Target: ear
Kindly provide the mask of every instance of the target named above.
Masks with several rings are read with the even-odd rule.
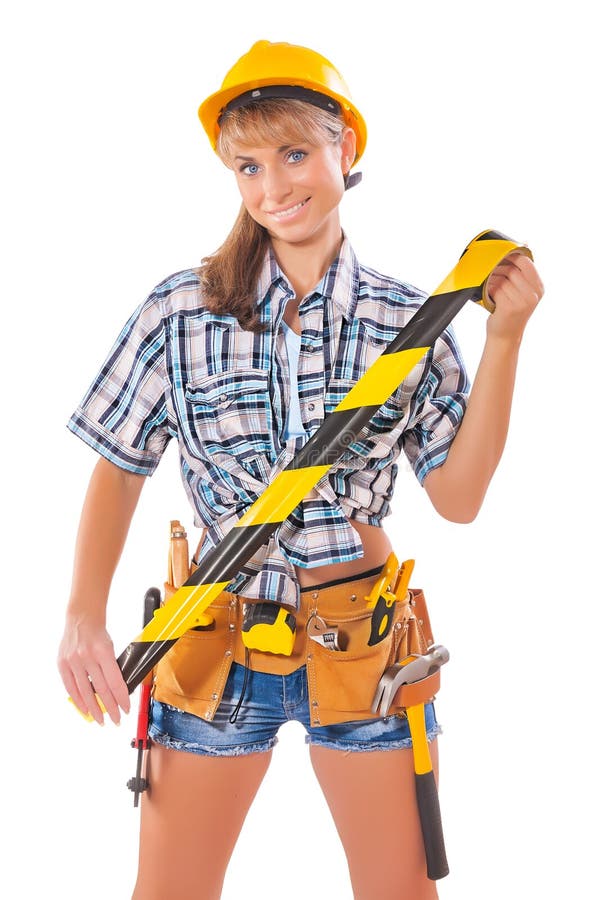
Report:
[[[341,154],[342,170],[344,175],[348,175],[356,156],[356,135],[354,131],[351,127],[346,127],[342,133],[341,148]]]

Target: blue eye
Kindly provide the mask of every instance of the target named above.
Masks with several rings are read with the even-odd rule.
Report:
[[[251,163],[245,165],[241,167],[240,171],[244,174],[252,176],[258,172],[259,168],[258,164]]]
[[[297,150],[292,150],[288,155],[288,159],[293,163],[300,162],[305,158],[307,154],[305,151]]]

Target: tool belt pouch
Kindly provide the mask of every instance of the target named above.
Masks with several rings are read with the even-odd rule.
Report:
[[[322,594],[309,609],[299,611],[298,625],[305,637],[297,636],[297,666],[306,662],[309,692],[311,725],[323,725],[376,718],[371,707],[378,682],[387,668],[412,653],[422,653],[434,642],[426,602],[422,589],[410,589],[405,600],[394,603],[393,624],[385,638],[372,646],[368,646],[372,613],[360,600],[350,601],[344,599],[345,587],[325,601]],[[154,699],[212,721],[219,705],[231,666],[240,648],[241,606],[234,595],[224,591],[210,604],[209,611],[214,621],[211,627],[188,630],[159,661],[154,672]],[[168,599],[188,578],[197,567],[190,560],[186,534],[179,521],[173,520],[171,526],[167,581],[164,585],[164,600]],[[413,685],[403,686],[396,694],[388,714],[404,715],[406,706],[432,699],[439,689],[439,672]],[[306,617],[314,610],[330,625],[338,625],[340,651],[334,651],[306,637]],[[275,670],[278,657],[267,653],[269,665]]]
[[[188,630],[161,659],[155,668],[154,699],[171,705],[207,719],[212,719],[219,703],[231,666],[236,633],[236,602],[234,596],[223,591],[210,607],[210,614],[214,621],[210,627]],[[164,585],[164,597],[165,601],[185,582],[198,566],[190,562],[188,544],[185,531],[178,521],[174,519],[171,523],[171,535],[168,564],[168,578]]]
[[[368,646],[371,624],[371,611],[366,609],[346,615],[328,615],[327,611],[318,609],[328,625],[338,625],[340,651],[334,651],[311,640],[307,658],[307,669],[311,699],[311,725],[325,725],[367,719],[378,718],[370,711],[377,684],[387,668],[412,653],[422,654],[434,642],[425,598],[422,589],[411,589],[405,601],[395,603],[393,626],[385,638],[373,646]],[[412,690],[399,689],[387,715],[405,715],[405,707],[414,703],[432,700],[440,685],[439,672],[413,685],[406,686]]]

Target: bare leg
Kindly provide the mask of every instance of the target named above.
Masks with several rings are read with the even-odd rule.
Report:
[[[211,757],[169,749],[154,744],[150,754],[150,791],[142,796],[139,871],[132,900],[219,900],[227,866],[247,813],[270,763],[272,751],[232,757]]]
[[[438,896],[434,882],[427,879],[425,858],[415,793],[412,750],[360,752],[346,752],[312,745],[310,751],[312,764],[331,811],[347,857],[355,900],[435,900]],[[437,779],[437,740],[429,745]]]

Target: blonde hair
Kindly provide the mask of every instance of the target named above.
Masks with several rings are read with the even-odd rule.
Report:
[[[255,332],[264,330],[257,312],[255,292],[261,268],[269,242],[268,232],[254,220],[243,205],[232,230],[220,248],[213,254],[202,259],[202,265],[199,270],[207,307],[214,313],[234,315],[243,329]],[[297,143],[307,143],[318,146],[328,142],[340,143],[345,126],[343,119],[304,101],[292,99],[267,99],[225,112],[221,121],[217,147],[218,155],[228,167],[232,167],[233,145],[262,146],[266,144],[282,146]]]

